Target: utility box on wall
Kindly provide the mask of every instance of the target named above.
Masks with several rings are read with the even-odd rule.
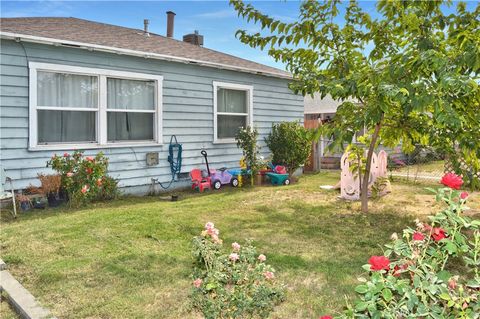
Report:
[[[148,152],[150,153],[146,153],[146,162],[147,166],[151,166],[158,165],[159,163],[159,153],[157,152]]]

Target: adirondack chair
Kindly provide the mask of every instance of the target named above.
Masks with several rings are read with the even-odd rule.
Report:
[[[0,189],[0,200],[2,203],[12,201],[13,209],[13,211],[10,211],[15,219],[17,216],[15,198],[15,194],[13,185],[12,180],[11,178],[7,176],[5,169],[2,167],[0,167],[1,182]],[[10,185],[10,191],[5,190],[5,186],[7,185],[7,181]]]

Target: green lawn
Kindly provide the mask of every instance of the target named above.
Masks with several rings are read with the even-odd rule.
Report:
[[[359,213],[359,204],[338,200],[336,191],[320,190],[319,185],[337,183],[338,172],[304,176],[296,185],[276,187],[266,186],[253,189],[227,189],[202,195],[185,192],[178,202],[162,201],[155,197],[137,198],[125,198],[112,202],[102,203],[80,210],[50,210],[25,214],[13,222],[5,214],[2,218],[1,254],[13,275],[59,318],[199,318],[188,309],[188,295],[191,285],[190,273],[192,260],[190,256],[191,238],[199,233],[206,221],[212,221],[218,227],[227,249],[232,242],[252,238],[259,250],[276,269],[278,277],[288,288],[287,300],[275,310],[273,318],[317,318],[322,314],[341,311],[345,297],[350,298],[358,276],[362,275],[361,265],[365,264],[371,254],[382,254],[382,246],[393,232],[399,232],[419,214],[422,219],[436,208],[433,199],[422,187],[398,183],[393,185],[394,194],[372,202],[371,211],[367,216]],[[480,198],[477,194],[470,197],[473,200]],[[471,205],[478,211],[480,205]]]

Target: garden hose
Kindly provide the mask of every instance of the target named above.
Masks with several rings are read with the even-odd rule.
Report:
[[[182,161],[182,145],[178,143],[176,136],[172,135],[170,140],[169,147],[169,154],[167,159],[170,164],[171,175],[171,179],[166,185],[166,186],[157,179],[152,179],[152,182],[157,182],[164,189],[169,189],[172,184],[175,180],[175,176],[181,171]]]

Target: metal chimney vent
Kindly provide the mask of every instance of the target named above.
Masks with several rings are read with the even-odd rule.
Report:
[[[149,20],[148,19],[144,19],[144,35],[146,36],[150,36],[148,29],[149,24]]]

